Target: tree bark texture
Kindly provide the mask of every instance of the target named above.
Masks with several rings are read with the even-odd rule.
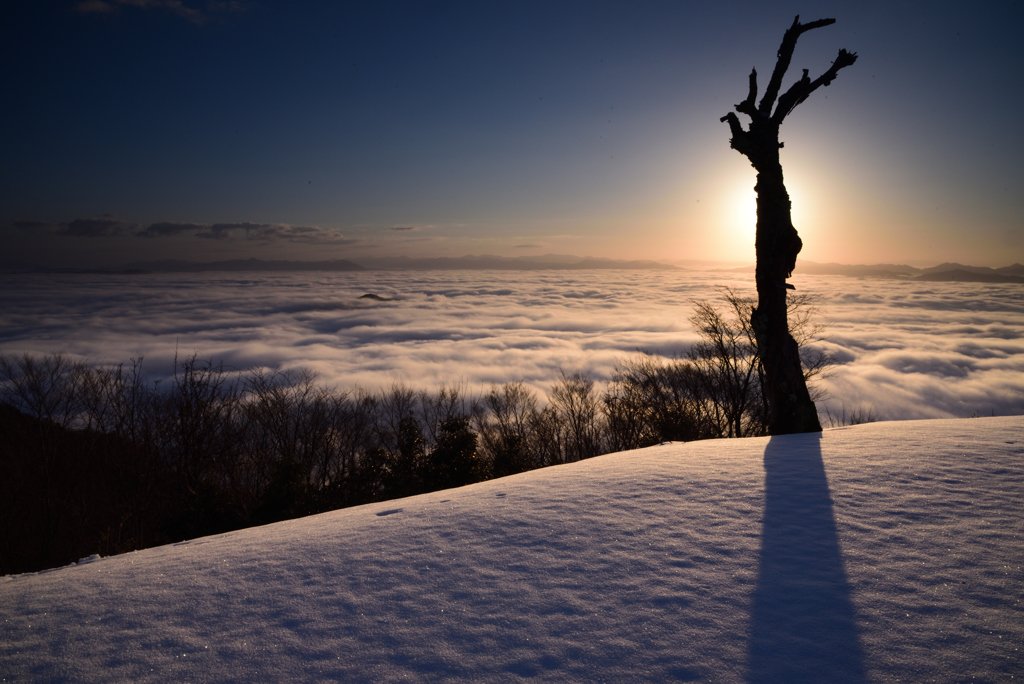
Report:
[[[778,96],[782,80],[789,66],[798,37],[804,32],[834,23],[835,19],[822,19],[801,25],[798,15],[784,36],[774,71],[761,101],[755,106],[758,88],[756,69],[750,72],[748,98],[735,106],[736,111],[751,118],[748,129],[744,129],[735,113],[730,112],[720,120],[729,124],[731,133],[731,147],[747,157],[757,173],[756,273],[758,304],[750,317],[764,371],[770,435],[821,431],[821,426],[803,374],[798,346],[789,331],[786,302],[787,278],[792,274],[803,243],[791,221],[791,203],[784,181],[779,155],[779,129],[785,117],[819,87],[829,85],[840,69],[853,64],[858,56],[841,49],[831,68],[812,82],[807,72],[783,94]]]

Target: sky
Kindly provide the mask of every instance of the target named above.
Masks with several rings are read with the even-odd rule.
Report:
[[[407,498],[376,503],[106,558],[90,557],[64,568],[0,578],[0,677],[10,680],[138,682],[190,681],[499,682],[772,682],[1015,681],[1021,677],[1024,515],[1018,501],[1024,478],[1021,417],[868,424],[807,435],[670,443]]]
[[[1008,3],[910,2],[515,2],[392,2],[354,3],[170,0],[21,1],[0,8],[0,91],[0,231],[2,264],[87,267],[166,258],[356,259],[370,255],[448,256],[569,254],[628,259],[753,261],[754,173],[745,158],[729,148],[728,126],[718,120],[744,97],[752,66],[766,83],[783,33],[798,13],[804,21],[833,16],[838,23],[801,36],[785,87],[806,67],[813,78],[826,70],[841,47],[858,53],[860,59],[791,114],[782,127],[782,160],[806,259],[820,262],[933,264],[949,261],[998,267],[1024,261],[1024,130],[1017,124],[1024,97],[1019,51],[1024,8]]]

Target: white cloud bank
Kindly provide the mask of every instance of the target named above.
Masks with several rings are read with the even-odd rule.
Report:
[[[205,682],[269,681],[418,682],[854,682],[1011,681],[1022,676],[1024,520],[1019,502],[1024,476],[1022,417],[864,425],[807,435],[669,444],[403,499],[388,501],[87,562],[50,571],[0,578],[0,678],[6,681]]]
[[[559,370],[589,369],[599,381],[610,378],[616,360],[641,349],[669,355],[685,350],[696,338],[687,320],[693,299],[716,297],[715,286],[751,287],[750,275],[697,272],[608,271],[604,272],[376,272],[319,274],[23,275],[0,275],[0,353],[64,351],[95,361],[122,361],[145,355],[147,371],[155,377],[168,374],[175,352],[217,359],[234,368],[311,366],[336,387],[378,387],[399,380],[425,389],[463,380],[473,387],[519,379],[543,391],[558,377]],[[799,276],[792,279],[799,291],[821,295],[831,340],[826,344],[842,362],[822,384],[832,396],[826,403],[833,410],[873,409],[879,419],[1024,414],[1024,286],[965,283],[915,283],[820,276]],[[364,293],[383,295],[393,301],[359,300]]]

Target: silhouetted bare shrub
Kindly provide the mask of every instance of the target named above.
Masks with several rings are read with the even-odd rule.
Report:
[[[708,437],[699,394],[702,385],[693,377],[696,371],[687,359],[664,359],[639,352],[635,357],[620,360],[612,380],[603,398],[603,409],[608,427],[610,445],[619,449],[639,448],[667,441],[688,441]]]
[[[83,386],[87,383],[90,370],[86,365],[62,353],[55,353],[39,357],[28,354],[17,357],[0,356],[0,380],[3,384],[3,394],[4,402],[25,414],[56,428],[65,429],[84,427],[79,421],[83,408]]]
[[[562,370],[560,379],[552,389],[549,406],[547,410],[550,416],[550,430],[559,434],[559,438],[552,442],[561,445],[561,452],[557,459],[549,459],[549,465],[552,461],[562,463],[573,462],[592,457],[602,452],[602,436],[603,428],[600,414],[598,410],[599,400],[594,390],[594,383],[589,374],[578,371],[567,374]]]
[[[694,371],[688,375],[697,386],[694,392],[703,420],[703,436],[716,437],[741,437],[766,433],[766,408],[763,399],[763,375],[755,337],[749,322],[749,312],[753,307],[752,303],[727,290],[724,294],[726,313],[707,301],[697,301],[690,320],[701,339],[690,348],[687,357]]]
[[[424,477],[424,483],[426,491],[462,486],[485,479],[486,469],[477,451],[477,435],[471,430],[469,419],[452,415],[440,421],[434,446],[428,455]]]
[[[620,361],[602,403],[607,427],[609,447],[616,449],[635,448],[663,442],[728,437],[742,437],[767,434],[768,427],[763,372],[756,339],[750,321],[755,302],[728,288],[721,288],[722,305],[697,300],[690,321],[700,338],[683,357],[665,359],[643,353]],[[833,363],[832,356],[815,344],[822,340],[823,329],[814,299],[807,295],[791,295],[788,299],[791,332],[799,345],[806,380],[809,384]],[[816,400],[822,397],[809,385]]]
[[[537,403],[536,396],[521,382],[512,382],[499,386],[493,385],[482,401],[483,411],[478,415],[477,424],[484,453],[490,457],[492,474],[497,478],[525,471],[537,467],[533,448]]]
[[[871,407],[858,407],[848,412],[844,403],[839,410],[833,410],[826,407],[824,409],[825,424],[829,427],[837,427],[857,425],[875,422],[878,420]],[[971,417],[977,417],[977,413],[975,415]]]

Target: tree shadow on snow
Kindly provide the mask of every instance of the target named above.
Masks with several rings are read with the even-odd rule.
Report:
[[[765,479],[765,506],[758,580],[754,596],[748,656],[747,682],[754,684],[805,682],[866,682],[862,650],[859,642],[849,587],[844,569],[820,445],[820,433],[771,438],[764,452]]]

